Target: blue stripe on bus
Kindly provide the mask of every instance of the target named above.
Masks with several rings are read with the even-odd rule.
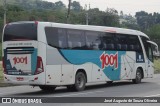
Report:
[[[67,50],[61,49],[60,52],[61,50],[61,54],[63,54],[64,58],[68,60],[67,61],[71,63],[72,64],[76,65],[80,65],[90,62],[97,65],[97,66],[101,68],[101,65],[100,56],[104,53],[104,51],[92,50]],[[118,51],[118,64],[118,68],[116,69],[115,70],[114,66],[109,66],[104,68],[103,71],[107,77],[111,80],[118,80],[120,79],[121,67],[121,56],[126,54],[126,52],[124,51]],[[116,54],[117,52],[117,51],[105,51],[105,52],[106,53],[110,55],[111,54]]]
[[[32,74],[34,74],[36,70],[37,64],[37,50],[38,49],[34,48],[34,51],[31,55],[31,68]]]

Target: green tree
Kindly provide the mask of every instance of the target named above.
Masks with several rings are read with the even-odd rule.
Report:
[[[143,31],[151,27],[156,24],[160,24],[160,14],[158,13],[153,13],[153,14],[145,12],[146,11],[139,11],[141,12],[137,12],[135,16],[137,18],[137,22],[141,29]]]
[[[142,12],[136,12],[136,15],[135,16],[137,20],[137,22],[141,29],[143,31],[149,28],[148,17],[148,13],[144,11],[140,11]]]
[[[155,24],[157,25],[154,25],[145,31],[145,32],[149,37],[150,35],[151,40],[157,43],[159,46],[160,48],[160,24]]]
[[[160,39],[160,24],[155,24],[157,25],[154,25],[145,31],[151,38],[152,39]]]
[[[61,9],[66,8],[65,4],[61,1],[57,1],[59,2],[55,2],[55,9]]]
[[[138,24],[137,23],[137,22],[136,18],[129,14],[130,15],[123,14],[121,13],[120,17],[119,15],[120,19],[120,27],[132,29],[139,30],[140,29]]]
[[[77,12],[80,12],[82,8],[79,2],[75,1],[74,0],[71,4],[72,11],[73,10]]]

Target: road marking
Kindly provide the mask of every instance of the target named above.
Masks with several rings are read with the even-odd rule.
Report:
[[[0,95],[3,94],[1,95],[13,93],[18,93],[16,92],[2,92],[4,93],[0,93]]]
[[[154,95],[144,96],[145,97],[153,97],[160,96],[160,94],[158,94]]]
[[[78,95],[87,94],[98,93],[105,92],[103,91],[96,91],[94,92],[90,92],[78,93],[70,94],[66,95],[54,96],[55,97],[65,97]]]

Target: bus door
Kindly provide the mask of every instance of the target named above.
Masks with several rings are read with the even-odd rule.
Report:
[[[153,77],[154,72],[154,68],[153,57],[152,44],[154,47],[155,45],[158,50],[158,45],[155,43],[151,41],[147,41],[146,51],[147,59],[148,57],[147,61],[147,65],[146,63],[147,69],[148,78],[149,77]]]

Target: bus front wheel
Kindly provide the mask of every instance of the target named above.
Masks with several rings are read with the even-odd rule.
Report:
[[[83,72],[79,72],[76,74],[74,87],[76,91],[81,91],[85,89],[86,82],[86,78],[84,73]]]
[[[138,68],[136,72],[136,76],[135,79],[132,79],[132,82],[135,84],[141,83],[142,77],[142,71]]]
[[[54,91],[56,87],[57,86],[52,86],[40,85],[39,88],[43,91]]]

